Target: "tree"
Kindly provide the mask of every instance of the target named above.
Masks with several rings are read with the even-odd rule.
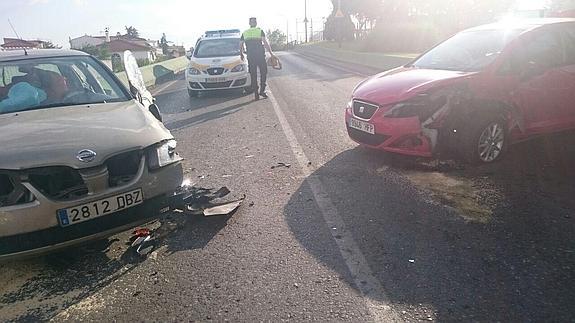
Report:
[[[92,45],[87,45],[83,47],[79,50],[94,56],[101,60],[106,60],[110,58],[110,54],[107,45],[94,46]]]
[[[53,44],[51,41],[45,41],[43,45],[43,48],[48,49],[60,49],[63,47],[61,46]]]
[[[160,42],[160,46],[164,55],[168,55],[169,54],[168,49],[168,42],[165,33],[163,33]]]
[[[277,29],[273,31],[269,30],[267,32],[267,38],[272,48],[272,50],[274,50],[285,49],[287,37],[281,30]]]
[[[126,35],[130,38],[139,38],[139,33],[137,29],[135,27],[131,26],[125,26],[126,31]]]

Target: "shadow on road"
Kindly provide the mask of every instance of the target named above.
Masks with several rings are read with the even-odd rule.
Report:
[[[568,321],[575,317],[575,309],[571,303],[575,296],[575,188],[575,136],[563,134],[518,145],[512,150],[505,161],[496,165],[475,168],[458,165],[440,169],[408,159],[358,148],[343,152],[314,172],[313,176],[318,177],[359,245],[376,277],[381,283],[390,301],[409,313],[422,306],[432,309],[437,319],[443,321]],[[337,271],[350,286],[356,287],[338,255],[329,253],[337,247],[313,199],[307,180],[293,196],[284,210],[286,220],[297,239],[312,254],[326,265]],[[446,205],[413,184],[405,172],[439,173],[459,181],[468,181],[470,186],[488,192],[482,197],[488,204],[491,194],[500,196],[493,205],[491,219],[485,222],[471,221],[460,216],[461,210]],[[428,319],[422,313],[411,313],[410,319]]]
[[[139,256],[133,248],[129,248],[129,239],[132,229],[112,238],[88,244],[81,247],[71,248],[61,252],[33,259],[16,261],[0,265],[3,279],[10,279],[12,286],[3,286],[0,290],[0,309],[2,309],[2,320],[13,321],[45,321],[55,318],[58,314],[96,294],[101,290],[136,269],[145,262],[153,261],[148,258]],[[207,218],[179,213],[172,213],[159,219],[146,227],[157,227],[153,235],[156,240],[154,251],[161,257],[185,250],[201,249],[206,245],[226,226],[228,221],[234,215]]]
[[[252,103],[251,101],[241,103],[237,104],[231,106],[197,115],[190,118],[175,121],[171,122],[166,122],[165,126],[170,130],[181,129],[191,127],[197,125],[213,120],[226,117],[230,115],[238,112],[244,107]]]
[[[245,96],[241,91],[237,90],[213,91],[205,92],[201,93],[199,97],[195,98],[190,98],[186,89],[177,89],[179,90],[167,91],[163,91],[162,93],[155,96],[156,102],[160,108],[162,114],[175,114],[208,108],[213,106],[224,105],[228,102],[232,102]]]

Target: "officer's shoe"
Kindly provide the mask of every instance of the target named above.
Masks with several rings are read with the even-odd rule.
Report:
[[[269,98],[268,97],[267,93],[264,91],[260,92],[259,95],[265,99]]]

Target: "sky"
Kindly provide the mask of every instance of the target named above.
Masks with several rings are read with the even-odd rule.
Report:
[[[138,29],[140,36],[148,39],[159,40],[163,32],[168,40],[188,48],[207,30],[235,28],[248,29],[248,19],[252,16],[258,17],[259,24],[264,30],[273,29],[289,30],[290,39],[296,38],[296,26],[299,33],[299,38],[303,38],[304,0],[136,0],[0,0],[0,37],[15,37],[8,20],[11,21],[19,35],[24,39],[38,39],[47,40],[69,49],[68,39],[78,37],[86,34],[95,36],[104,35],[104,29],[109,26],[111,36],[119,32],[125,33],[125,26],[133,26]],[[314,28],[317,30],[322,28],[322,18],[327,17],[332,11],[331,0],[307,0],[308,18],[314,19]]]

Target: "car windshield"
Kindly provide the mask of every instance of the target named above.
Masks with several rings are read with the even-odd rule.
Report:
[[[460,33],[442,43],[425,54],[411,65],[419,68],[462,71],[472,72],[481,70],[494,61],[508,43],[518,36],[523,31],[518,29],[513,29],[509,30],[487,30],[471,31]]]
[[[201,41],[198,45],[195,53],[195,57],[200,58],[224,57],[231,56],[240,56],[240,38],[229,38],[227,39],[215,39],[205,40]]]
[[[91,57],[72,56],[66,57],[27,59],[0,63],[0,114],[66,106],[125,101],[130,99],[117,82],[106,70]]]

